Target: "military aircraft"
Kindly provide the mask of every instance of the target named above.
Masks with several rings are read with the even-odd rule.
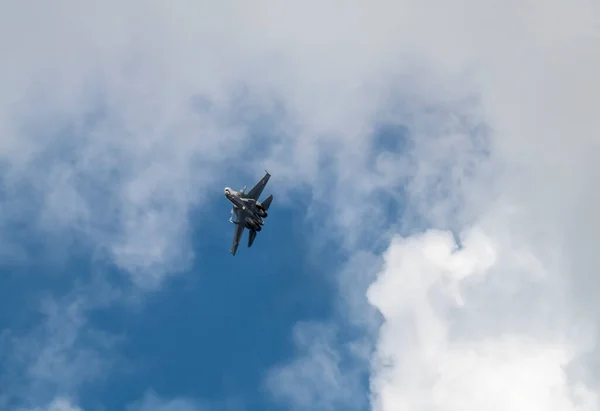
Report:
[[[225,188],[224,193],[226,197],[233,205],[230,221],[235,225],[233,244],[230,252],[234,257],[245,227],[249,229],[248,247],[252,246],[257,234],[261,230],[264,223],[263,219],[268,217],[267,211],[273,199],[273,194],[269,195],[264,201],[260,202],[258,200],[270,178],[270,174],[265,170],[265,176],[247,193],[245,194],[246,186],[240,191],[235,191],[228,187]]]

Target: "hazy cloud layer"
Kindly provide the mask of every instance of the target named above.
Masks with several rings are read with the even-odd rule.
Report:
[[[277,178],[272,187],[285,197],[286,184],[297,187],[308,184],[318,202],[330,201],[336,232],[349,250],[366,249],[354,266],[375,258],[369,253],[400,232],[405,236],[427,225],[462,233],[462,250],[453,255],[454,240],[444,231],[393,240],[385,255],[385,267],[368,293],[371,304],[382,312],[385,321],[376,336],[371,388],[374,409],[575,409],[597,408],[595,378],[575,361],[586,349],[594,348],[599,305],[595,304],[599,196],[596,192],[600,94],[599,5],[583,0],[506,2],[378,1],[342,4],[334,1],[284,3],[271,1],[245,2],[65,2],[8,1],[0,15],[0,49],[5,63],[0,68],[0,160],[3,171],[0,246],[16,261],[26,261],[25,240],[13,231],[15,223],[32,235],[63,239],[63,249],[76,242],[94,248],[97,258],[116,264],[141,288],[158,287],[165,276],[184,269],[195,256],[189,242],[188,211],[222,188],[213,180],[247,149],[258,153],[250,179],[266,165]],[[85,319],[75,299],[64,299],[40,329],[37,354],[25,362],[39,380],[45,353],[58,349],[61,371],[77,373],[78,352],[94,355],[73,345]],[[302,406],[311,406],[290,387],[312,372],[308,367],[320,355],[335,365],[336,349],[318,339],[304,345],[307,357],[283,370],[289,383],[274,389]],[[345,276],[339,283],[352,320],[372,331],[379,323],[363,313],[370,273]],[[380,123],[404,126],[408,131],[402,151],[376,145],[376,132]],[[354,389],[355,380],[339,382],[313,388],[330,391],[328,395],[309,393],[314,400],[347,398],[331,391]],[[269,124],[268,149],[256,148],[252,128]],[[396,216],[404,218],[390,226],[382,200],[406,206]],[[63,375],[56,392],[74,390],[67,382],[80,376]],[[60,318],[65,338],[52,327],[53,318]],[[54,407],[61,410],[75,407],[61,399]],[[164,408],[170,403],[147,397]]]

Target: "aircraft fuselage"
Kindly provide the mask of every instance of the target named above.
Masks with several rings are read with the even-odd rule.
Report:
[[[264,226],[264,222],[259,209],[257,206],[255,201],[251,199],[245,199],[240,197],[237,192],[233,192],[226,189],[225,194],[226,198],[231,202],[234,208],[242,209],[250,218],[254,220],[259,224]]]

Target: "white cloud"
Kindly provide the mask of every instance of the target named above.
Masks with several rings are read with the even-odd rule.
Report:
[[[443,188],[454,197],[450,204],[462,211],[456,216],[449,207],[434,215],[436,222],[468,234],[470,225],[486,236],[449,255],[454,245],[450,238],[434,231],[422,236],[392,242],[386,256],[387,266],[369,292],[370,300],[385,316],[377,344],[377,361],[372,370],[373,407],[378,410],[561,409],[599,409],[596,376],[572,372],[572,367],[585,352],[596,347],[597,304],[582,291],[593,284],[589,279],[600,263],[597,254],[590,251],[599,227],[595,212],[600,204],[593,188],[599,171],[588,153],[600,147],[598,117],[591,113],[600,101],[600,89],[593,75],[600,67],[598,26],[600,16],[597,4],[590,2],[529,2],[492,8],[465,1],[462,8],[445,7],[432,0],[426,5],[440,7],[442,21],[433,13],[413,21],[415,48],[430,56],[438,67],[459,67],[474,63],[481,108],[490,129],[491,167],[498,167],[492,179],[478,177],[461,184],[448,180]],[[478,261],[487,263],[477,279],[466,276]],[[429,159],[436,146],[425,140],[422,155]],[[470,218],[456,224],[465,213]],[[423,206],[435,210],[438,203]]]
[[[596,394],[581,382],[572,381],[564,368],[580,353],[587,335],[573,335],[562,327],[565,314],[559,300],[552,300],[552,285],[548,285],[546,278],[540,279],[535,288],[539,293],[528,295],[525,303],[518,301],[519,295],[512,293],[513,301],[502,301],[504,290],[489,290],[494,281],[488,277],[500,276],[501,282],[513,282],[515,277],[509,272],[520,269],[521,281],[528,281],[537,268],[517,254],[518,250],[493,244],[481,230],[465,233],[464,248],[458,249],[449,233],[431,231],[419,236],[394,241],[385,255],[386,263],[381,275],[369,290],[369,300],[380,310],[385,320],[380,331],[375,362],[372,370],[373,407],[377,410],[429,409],[452,410],[488,409],[507,410],[519,409],[560,410],[598,409]],[[558,311],[546,314],[546,319],[536,310],[538,303],[555,304]],[[475,298],[484,293],[493,301],[483,304]],[[553,267],[542,267],[543,274],[549,274]],[[489,310],[496,305],[500,312]],[[460,296],[462,290],[470,297]],[[543,321],[553,319],[555,323]]]
[[[107,2],[88,8],[77,2],[65,1],[33,9],[25,2],[12,2],[3,15],[5,62],[2,77],[10,80],[2,101],[4,140],[3,158],[11,167],[6,177],[7,196],[16,196],[25,181],[31,185],[41,205],[35,215],[51,233],[74,231],[95,246],[108,251],[108,258],[134,274],[134,281],[143,286],[156,286],[165,273],[183,269],[192,257],[187,228],[189,207],[219,194],[212,181],[228,168],[228,161],[245,152],[248,122],[270,112],[278,102],[284,111],[277,117],[276,144],[263,155],[267,167],[280,180],[272,186],[282,192],[288,183],[311,182],[318,196],[334,200],[336,216],[349,227],[370,211],[354,211],[336,200],[340,194],[357,203],[372,192],[371,186],[386,173],[369,173],[365,165],[371,149],[370,134],[373,120],[387,100],[390,87],[412,87],[413,76],[401,76],[413,70],[412,58],[404,65],[405,48],[394,46],[402,32],[394,13],[402,9],[387,2],[350,6],[338,16],[336,3],[306,3],[284,6],[267,0],[249,7],[240,2],[231,7],[207,2],[177,1],[166,7],[156,2]],[[323,151],[331,151],[335,183],[332,191],[320,183],[319,164]],[[376,203],[367,202],[371,211]]]
[[[415,147],[408,167],[403,167],[401,154],[382,161],[380,170],[392,185],[408,177],[409,204],[435,225],[463,232],[474,225],[491,243],[481,250],[482,241],[463,242],[464,250],[450,258],[451,244],[432,237],[405,250],[393,243],[389,255],[401,253],[413,268],[401,267],[395,259],[377,284],[382,290],[372,301],[380,310],[398,310],[402,315],[387,317],[377,345],[380,355],[394,360],[389,367],[373,368],[374,396],[380,398],[379,409],[464,409],[496,406],[500,409],[599,409],[596,398],[597,376],[579,382],[571,367],[587,350],[595,348],[595,329],[600,314],[591,291],[597,288],[595,272],[599,262],[594,245],[599,226],[596,214],[600,201],[594,188],[599,173],[593,155],[600,145],[599,121],[593,112],[600,102],[600,89],[594,75],[600,68],[598,24],[600,20],[598,5],[592,2],[531,2],[497,5],[466,1],[458,5],[432,1],[418,5],[404,1],[402,12],[394,14],[400,35],[389,55],[410,51],[419,56],[426,69],[414,84],[399,83],[394,90],[414,100],[389,116],[412,127]],[[494,268],[476,278],[466,277],[478,258],[489,252],[493,260],[482,259]],[[491,154],[484,158],[473,129],[479,122],[487,127],[483,148]],[[462,91],[456,89],[458,82],[443,83],[466,70],[473,76]],[[483,406],[472,386],[497,402]],[[349,190],[345,200],[364,192]],[[471,358],[468,367],[461,364],[464,356]],[[350,208],[349,214],[365,211]]]

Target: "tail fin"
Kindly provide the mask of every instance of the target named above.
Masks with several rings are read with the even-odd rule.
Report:
[[[262,202],[261,203],[261,204],[265,211],[268,210],[273,199],[273,195],[271,194]]]
[[[256,237],[257,233],[255,230],[249,230],[248,245],[248,247],[251,247]]]

